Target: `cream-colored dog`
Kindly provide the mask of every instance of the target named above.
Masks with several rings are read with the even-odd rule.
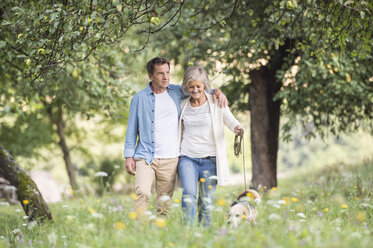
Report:
[[[228,219],[227,223],[230,227],[234,228],[238,227],[242,220],[251,222],[256,225],[256,220],[258,213],[254,204],[258,205],[261,201],[261,198],[258,192],[254,190],[247,190],[239,195],[236,201],[233,203],[228,211]]]

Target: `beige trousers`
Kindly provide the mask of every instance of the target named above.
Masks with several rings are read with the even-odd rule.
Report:
[[[136,183],[135,183],[137,199],[135,202],[136,209],[139,213],[146,211],[151,193],[152,182],[155,176],[155,185],[157,196],[157,215],[164,215],[168,216],[172,204],[171,200],[173,193],[175,183],[177,168],[178,161],[178,157],[174,158],[164,159],[154,159],[150,165],[146,164],[145,159],[136,160]]]

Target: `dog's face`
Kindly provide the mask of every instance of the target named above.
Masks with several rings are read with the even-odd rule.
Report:
[[[227,224],[233,228],[237,228],[243,219],[245,221],[250,221],[255,224],[255,220],[257,216],[257,212],[256,209],[247,202],[239,202],[231,207],[228,211],[228,219]]]

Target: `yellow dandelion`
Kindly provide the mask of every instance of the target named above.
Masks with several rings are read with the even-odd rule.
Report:
[[[225,206],[227,203],[225,199],[219,199],[217,202],[218,205],[221,206]]]
[[[171,242],[170,241],[167,245],[169,246],[167,247],[175,247],[175,244]]]
[[[157,226],[162,228],[166,226],[166,221],[165,220],[161,218],[157,218],[155,221],[155,223]]]
[[[24,35],[21,33],[20,34],[19,33],[17,37],[20,38]]]
[[[85,29],[82,27],[80,27],[79,30],[82,31]]]
[[[355,200],[359,200],[360,198],[359,197],[355,197]]]
[[[149,208],[152,209],[154,208],[153,205],[150,205]]]
[[[138,198],[138,197],[135,193],[131,193],[131,197],[133,200],[137,200]]]
[[[328,208],[324,208],[324,212],[328,212],[330,210]]]
[[[337,72],[340,70],[338,68],[334,68],[334,71]]]
[[[124,230],[126,227],[125,223],[121,222],[116,222],[115,225],[115,229],[120,230]]]
[[[138,214],[137,213],[132,211],[133,212],[128,213],[130,214],[128,215],[131,220],[135,220],[138,216]]]
[[[328,196],[331,196],[331,192],[330,193],[329,191]]]
[[[355,185],[354,188],[355,189],[359,188]]]
[[[71,194],[74,195],[75,193],[75,192],[72,188],[71,190]]]
[[[246,193],[247,197],[252,197],[252,193],[248,192],[247,191],[247,195]]]
[[[285,201],[285,205],[289,205],[290,203],[290,198],[288,197],[283,197],[283,201]]]
[[[344,204],[342,204],[342,207],[343,209],[347,209],[348,207],[348,205]]]
[[[73,221],[73,217],[69,215],[66,217],[69,222],[72,222]]]
[[[356,216],[355,215],[357,221],[362,222],[365,220],[366,220],[366,213],[362,211],[361,211],[357,213]]]
[[[329,69],[332,67],[330,66],[332,65],[328,64],[325,66]]]
[[[246,219],[246,215],[242,215],[242,219]]]
[[[174,201],[175,203],[179,203],[180,202],[179,199],[175,199]]]
[[[292,202],[297,202],[299,200],[295,197],[294,197],[292,198],[291,199]]]
[[[96,212],[93,208],[89,207],[88,206],[88,211],[92,214],[96,213]]]
[[[275,191],[277,190],[277,187],[271,187],[273,188],[270,190]]]
[[[28,200],[24,200],[22,201],[24,205],[30,204],[29,203],[29,201]]]
[[[202,183],[204,183],[206,181],[205,178],[201,178],[200,181]]]
[[[264,186],[264,189],[267,189],[267,186]]]
[[[329,72],[330,74],[334,74],[334,71],[330,69]]]
[[[212,187],[210,184],[208,187],[211,191]]]

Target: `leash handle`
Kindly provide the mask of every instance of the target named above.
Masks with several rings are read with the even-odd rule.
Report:
[[[245,193],[247,190],[246,175],[245,168],[245,164],[244,139],[244,131],[242,128],[239,135],[235,135],[234,148],[234,153],[237,159],[242,152],[243,161],[243,165],[244,179]],[[241,148],[242,146],[242,150]]]

